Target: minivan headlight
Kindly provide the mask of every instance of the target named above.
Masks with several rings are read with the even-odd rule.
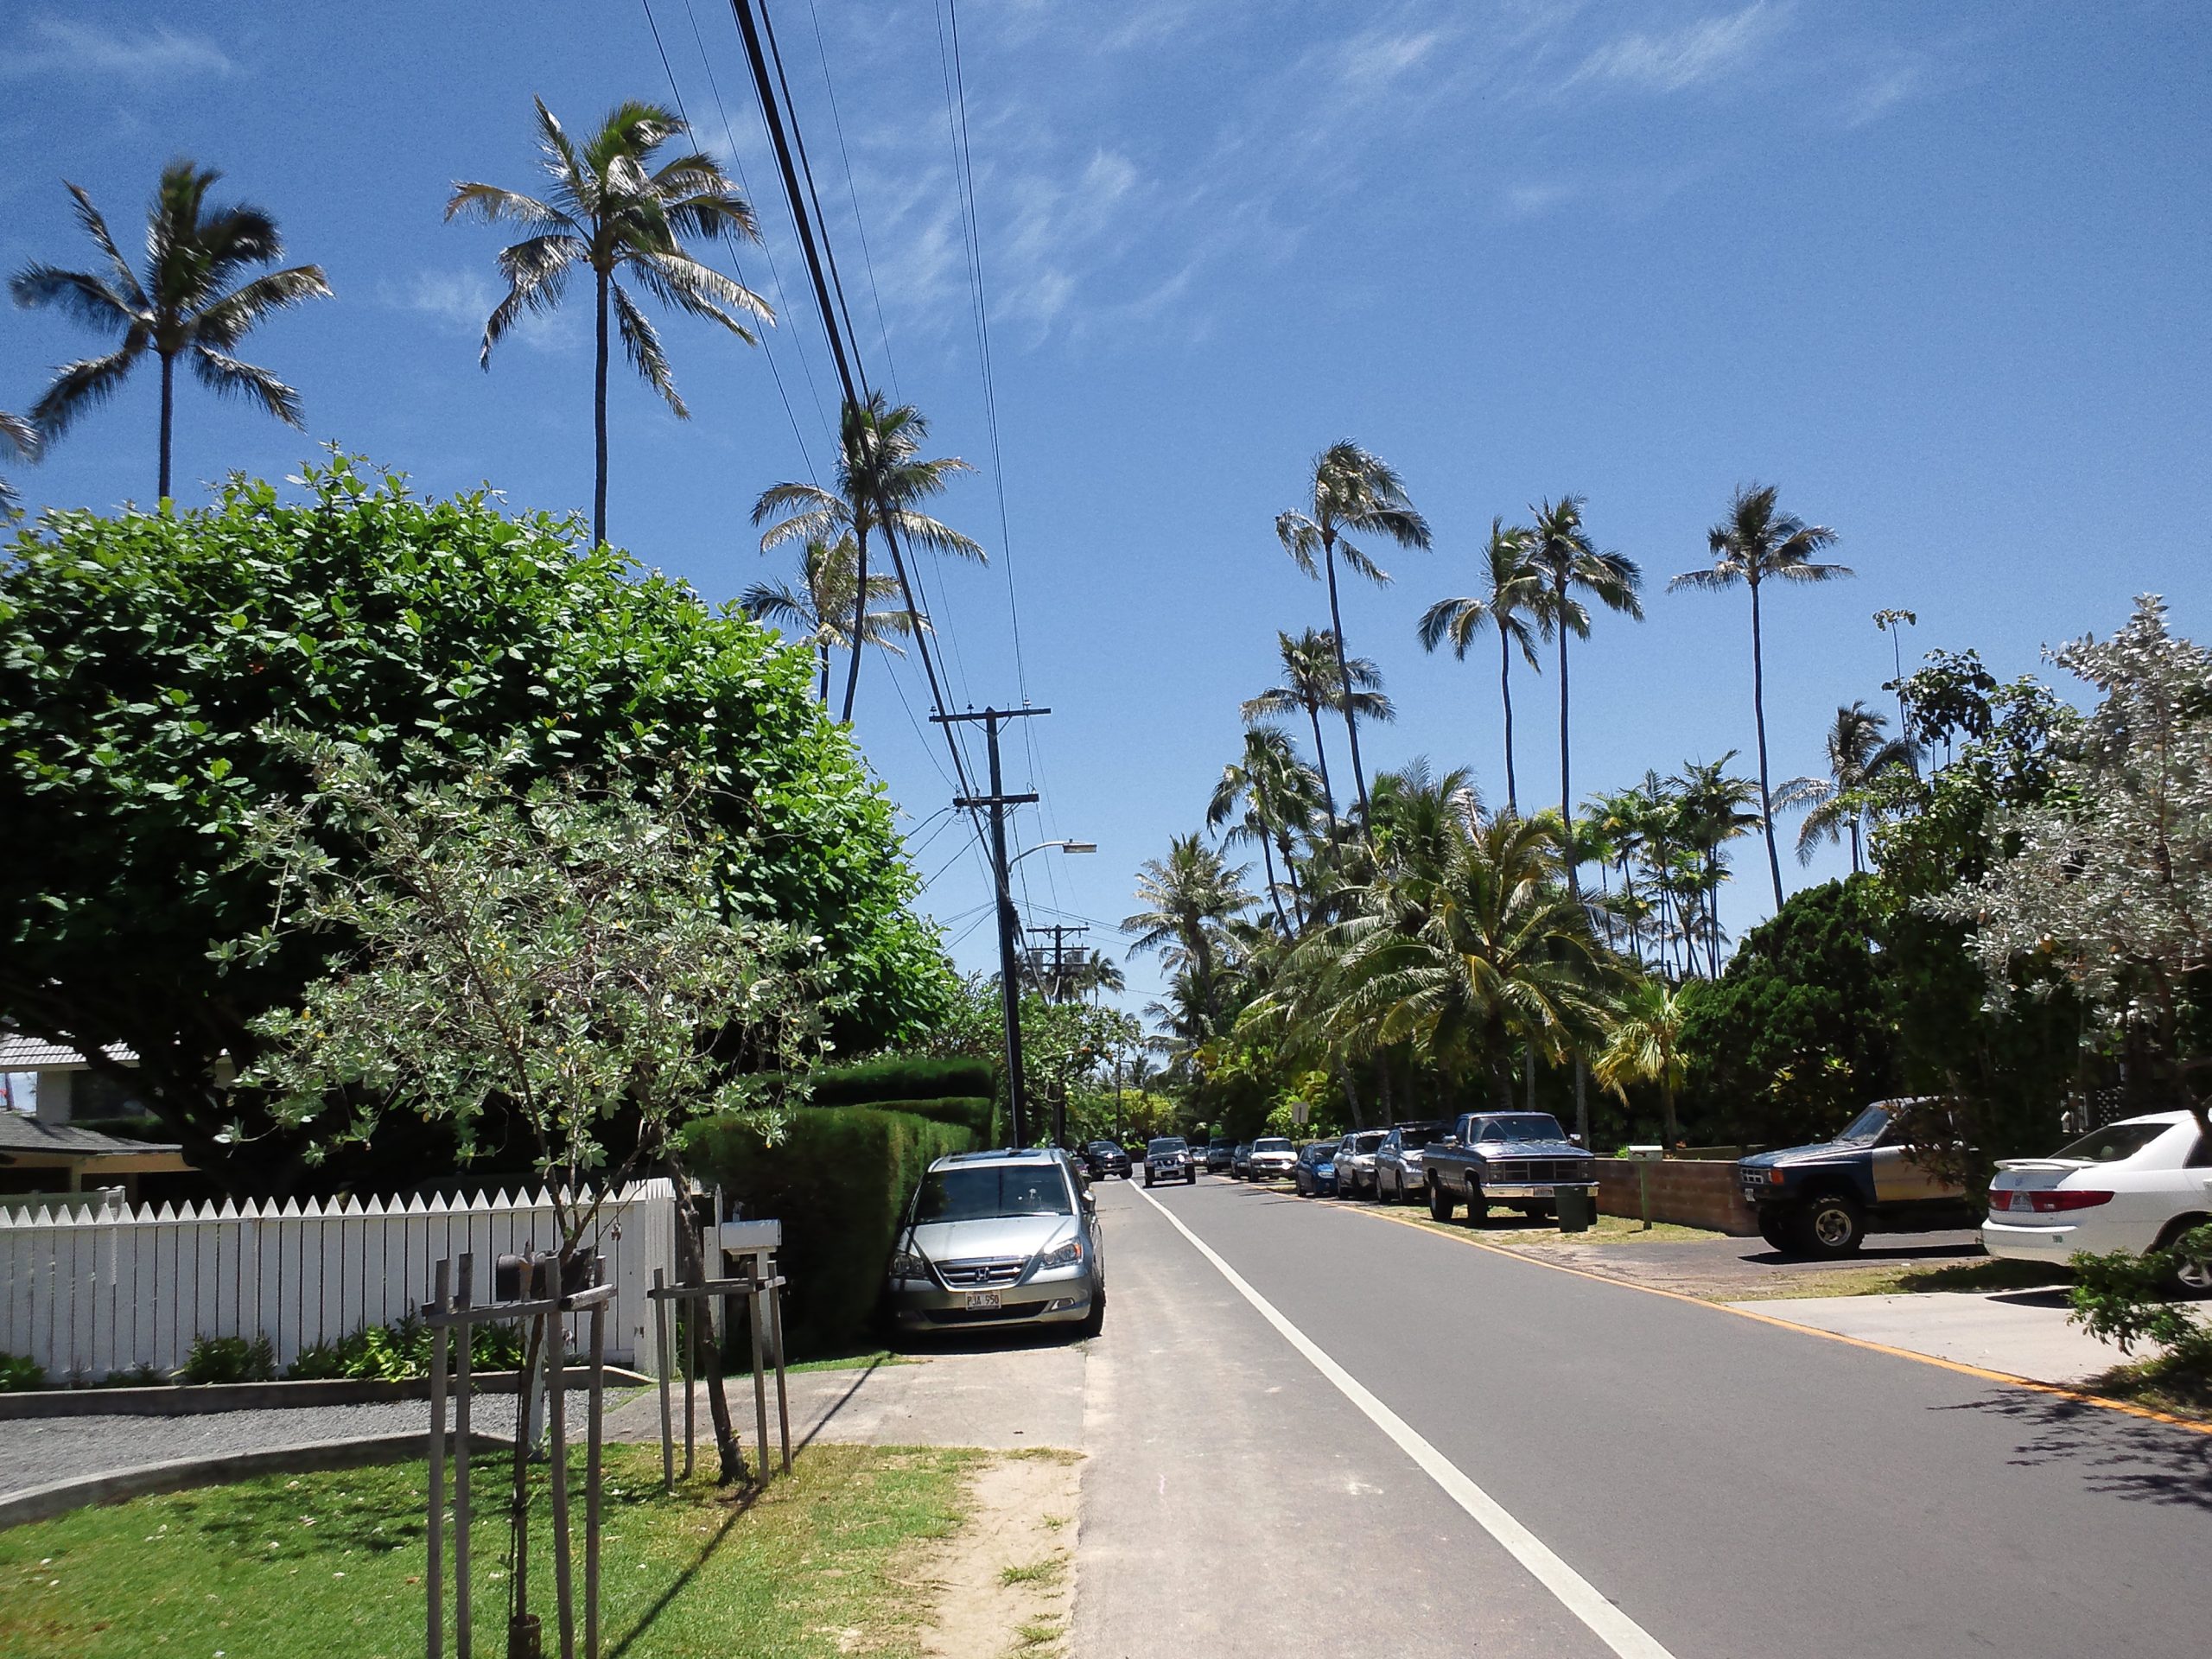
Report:
[[[1062,1243],[1041,1252],[1037,1259],[1036,1265],[1039,1270],[1051,1270],[1075,1266],[1083,1260],[1084,1250],[1082,1240],[1078,1235]]]
[[[911,1249],[900,1249],[894,1254],[890,1265],[889,1277],[894,1280],[926,1280],[930,1277],[927,1262],[917,1252]]]

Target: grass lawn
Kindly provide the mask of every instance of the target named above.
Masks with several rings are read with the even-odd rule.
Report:
[[[12,1659],[227,1654],[231,1659],[418,1659],[423,1649],[423,1465],[418,1464],[264,1479],[97,1508],[0,1533],[0,1655]],[[608,1659],[728,1654],[820,1656],[914,1653],[930,1600],[901,1578],[900,1558],[911,1544],[951,1535],[963,1519],[963,1476],[983,1453],[957,1450],[816,1446],[750,1504],[700,1479],[661,1496],[658,1446],[607,1447],[602,1565],[602,1644]],[[476,1653],[505,1653],[505,1518],[480,1462],[475,1490]],[[558,1653],[542,1485],[530,1555],[535,1603],[543,1618],[545,1651]],[[581,1455],[574,1495],[578,1599],[582,1600]]]
[[[1936,1265],[1905,1263],[1802,1273],[1730,1296],[1729,1300],[1748,1300],[1947,1292],[1986,1293],[2050,1287],[2070,1284],[2073,1276],[2068,1269],[2009,1259],[1976,1258]]]
[[[1493,1217],[1486,1224],[1471,1229],[1461,1216],[1446,1224],[1433,1221],[1424,1206],[1395,1211],[1400,1217],[1440,1231],[1471,1237],[1484,1243],[1514,1249],[1631,1243],[1681,1242],[1716,1239],[1725,1236],[1718,1232],[1681,1224],[1656,1222],[1648,1232],[1638,1219],[1600,1214],[1592,1228],[1580,1233],[1560,1233],[1554,1222],[1534,1222],[1517,1217]]]
[[[2086,1385],[2087,1391],[2196,1421],[2212,1421],[2212,1363],[2202,1352],[2193,1354],[2169,1354],[2118,1367]]]

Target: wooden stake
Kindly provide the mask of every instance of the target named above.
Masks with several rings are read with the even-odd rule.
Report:
[[[473,1325],[463,1320],[455,1371],[454,1519],[455,1659],[472,1659],[473,1614],[471,1592],[470,1459]],[[474,1253],[464,1253],[459,1259],[455,1309],[465,1313],[473,1301]]]
[[[782,1471],[788,1475],[791,1469],[792,1452],[788,1406],[784,1335],[780,1304],[781,1285],[771,1287],[769,1305],[775,1369]]]
[[[671,1390],[671,1359],[668,1300],[658,1294],[665,1288],[665,1270],[656,1267],[653,1272],[654,1306],[661,1385],[659,1389],[664,1495],[673,1491],[673,1445]]]
[[[426,1578],[428,1611],[426,1659],[442,1659],[444,1628],[444,1516],[448,1327],[442,1324],[433,1326],[430,1362],[430,1435],[428,1459],[428,1508]],[[432,1306],[437,1313],[448,1312],[450,1261],[442,1258],[435,1264]]]
[[[562,1659],[576,1659],[569,1522],[565,1411],[565,1336],[556,1300],[556,1306],[543,1315],[546,1340],[546,1376],[553,1557],[557,1617]],[[547,1270],[553,1282],[549,1294],[559,1298],[561,1267],[558,1258],[550,1258]]]
[[[589,1327],[590,1369],[588,1430],[585,1593],[585,1659],[599,1659],[600,1542],[606,1303],[602,1302],[591,1308]]]

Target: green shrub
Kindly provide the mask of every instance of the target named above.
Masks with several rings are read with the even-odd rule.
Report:
[[[905,1112],[856,1106],[818,1108],[790,1115],[785,1137],[771,1147],[755,1128],[736,1119],[708,1119],[693,1125],[686,1135],[686,1153],[692,1167],[753,1215],[782,1220],[785,1243],[778,1262],[789,1283],[786,1308],[787,1344],[795,1355],[836,1351],[861,1338],[877,1306],[898,1224],[917,1183],[932,1159],[973,1147],[977,1139],[968,1128]]]
[[[2212,1363],[2212,1328],[2196,1319],[2189,1305],[2171,1300],[2171,1290],[2176,1269],[2184,1262],[2212,1260],[2212,1224],[2193,1229],[2168,1248],[2139,1255],[2124,1250],[2107,1255],[2075,1254],[2070,1261],[2077,1279],[2069,1292],[2070,1319],[2095,1338],[2114,1343],[2127,1356],[2145,1345]]]
[[[395,1325],[365,1326],[334,1342],[304,1348],[284,1373],[288,1380],[351,1380],[404,1381],[429,1376],[431,1333],[418,1317],[410,1315]],[[518,1325],[501,1324],[475,1326],[472,1338],[472,1367],[478,1371],[507,1371],[519,1369],[524,1354],[524,1339]]]
[[[274,1352],[269,1339],[264,1335],[249,1341],[243,1337],[196,1338],[180,1376],[183,1382],[194,1384],[224,1384],[273,1381],[276,1376]]]
[[[941,1098],[907,1100],[879,1108],[967,1129],[974,1138],[974,1145],[980,1147],[995,1144],[996,1103],[987,1096],[949,1096]]]
[[[880,1105],[888,1102],[912,1103],[952,1097],[992,1097],[998,1088],[996,1069],[989,1061],[973,1058],[890,1056],[844,1066],[819,1068],[809,1074],[813,1105]],[[902,1103],[899,1110],[912,1109]]]
[[[46,1378],[42,1367],[29,1357],[0,1352],[0,1393],[35,1390],[46,1387]]]
[[[149,1363],[142,1363],[126,1370],[112,1372],[92,1385],[97,1388],[111,1389],[167,1386],[173,1382],[172,1376]]]

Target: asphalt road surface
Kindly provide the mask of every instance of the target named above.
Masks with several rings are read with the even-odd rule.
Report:
[[[1496,1254],[1363,1212],[1211,1179],[1192,1187],[1097,1187],[1107,1230],[1110,1313],[1089,1361],[1082,1580],[1074,1650],[1089,1659],[1389,1653],[1427,1642],[1451,1653],[1672,1656],[1672,1659],[1914,1659],[2201,1656],[2212,1649],[2212,1438]]]

